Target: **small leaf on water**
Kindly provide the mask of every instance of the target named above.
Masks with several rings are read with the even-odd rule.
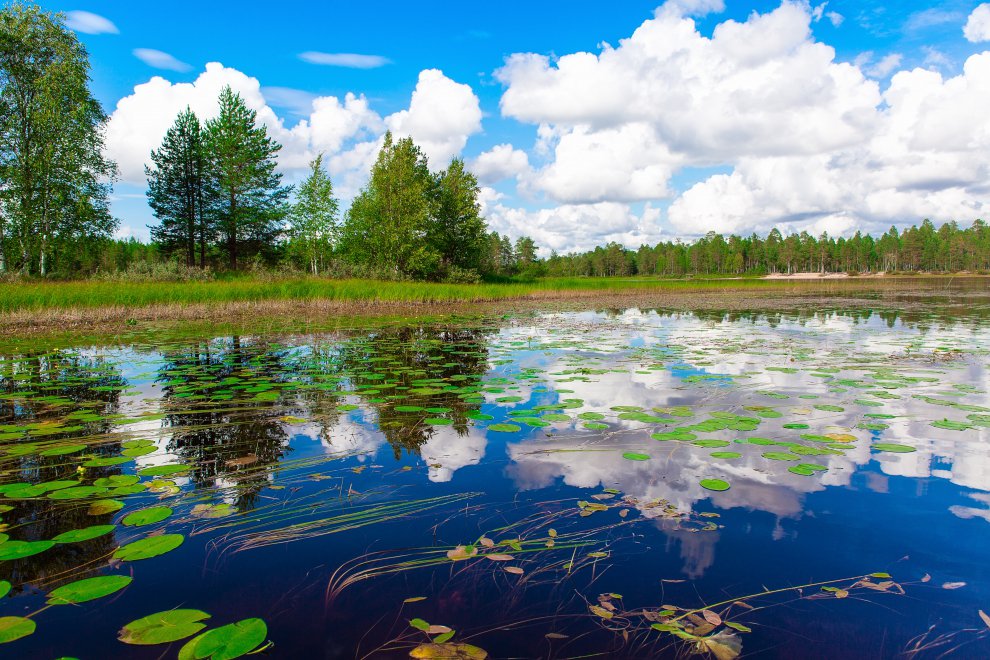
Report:
[[[404,599],[403,603],[412,603],[419,602],[423,601],[427,599],[427,597],[422,596],[418,596],[416,597],[412,597]]]
[[[713,611],[705,609],[702,613],[703,618],[710,623],[715,626],[721,625],[722,621],[721,617]]]
[[[76,581],[53,590],[48,597],[48,605],[55,605],[78,604],[106,596],[119,591],[132,582],[131,576],[111,575],[84,579]]]
[[[123,561],[135,561],[155,557],[175,549],[183,543],[184,537],[180,534],[162,534],[141,539],[120,547],[113,553],[113,558]]]
[[[624,452],[622,455],[624,459],[635,461],[646,461],[651,458],[649,455],[640,453],[632,452]]]
[[[0,644],[11,642],[30,635],[35,632],[36,624],[32,619],[16,616],[0,617]]]
[[[55,545],[54,541],[45,540],[43,541],[6,541],[0,545],[0,561],[5,560],[15,560],[35,555],[45,551]]]
[[[752,632],[752,629],[746,625],[735,622],[724,621],[723,623],[728,627],[732,628],[740,632],[747,633]]]
[[[987,627],[990,628],[990,615],[988,615],[982,610],[978,610],[978,614]]]
[[[488,657],[487,652],[480,648],[469,644],[456,644],[448,643],[442,644],[430,643],[420,645],[412,650],[409,654],[411,658],[426,660],[438,659],[443,660],[483,660]]]
[[[848,597],[849,593],[847,590],[841,589],[837,589],[833,592],[835,597],[835,598],[839,598],[839,599]]]
[[[430,629],[430,624],[424,620],[420,618],[414,618],[409,621],[409,625],[414,628],[422,631],[426,632]]]
[[[710,479],[704,479],[699,482],[702,487],[708,490],[719,492],[727,490],[730,488],[729,482],[719,479]]]
[[[65,532],[54,537],[52,540],[58,543],[75,543],[85,541],[102,536],[114,530],[115,525],[98,525]]]
[[[192,609],[177,609],[152,614],[126,624],[119,632],[118,637],[121,642],[137,645],[149,645],[173,642],[193,635],[205,628],[206,624],[200,622],[211,617],[206,612]]]
[[[513,574],[520,575],[524,575],[524,569],[516,566],[506,566],[503,571]]]
[[[958,589],[966,586],[966,582],[947,582],[942,585],[942,589],[953,590]]]
[[[512,555],[508,554],[494,553],[484,555],[487,559],[498,562],[505,561],[511,561],[515,558]]]
[[[447,626],[439,625],[430,625],[426,631],[429,635],[436,635],[453,632],[452,629]]]
[[[443,644],[448,641],[453,637],[455,633],[451,630],[435,637],[432,640],[434,644]]]
[[[615,616],[612,612],[600,606],[596,605],[590,605],[589,609],[592,613],[601,618],[608,620],[612,619]]]
[[[157,523],[171,516],[173,512],[171,508],[164,506],[154,506],[142,510],[136,511],[124,517],[121,521],[122,525],[135,527]]]
[[[248,654],[262,644],[267,636],[267,626],[263,620],[256,618],[244,620],[205,632],[187,642],[180,650],[178,656],[179,660],[232,660]]]
[[[884,572],[876,572],[878,573],[874,573],[870,574],[870,578],[871,577],[879,579],[890,579],[891,577],[892,576],[888,573]]]

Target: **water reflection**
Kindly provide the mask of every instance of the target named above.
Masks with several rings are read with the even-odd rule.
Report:
[[[121,544],[167,532],[187,535],[184,558],[143,565],[159,584],[191,565],[214,581],[195,596],[215,603],[244,570],[309,585],[292,597],[316,610],[331,572],[372,552],[411,552],[436,573],[386,582],[375,606],[388,608],[449,578],[447,599],[501,598],[503,617],[554,618],[570,607],[529,595],[524,579],[508,584],[506,575],[540,575],[531,582],[591,598],[601,576],[594,567],[578,583],[575,568],[613,561],[608,577],[631,598],[660,598],[651,588],[668,577],[696,581],[697,593],[722,596],[726,580],[760,584],[806,580],[808,572],[879,569],[862,565],[864,556],[889,562],[907,554],[935,557],[943,540],[919,538],[918,525],[969,534],[956,559],[943,568],[957,580],[978,584],[982,569],[973,558],[990,538],[990,372],[985,361],[988,331],[972,308],[956,317],[913,311],[782,313],[673,313],[635,308],[377,328],[308,336],[233,336],[150,345],[16,353],[0,357],[0,462],[4,533],[13,541],[44,541],[91,525],[116,524],[114,532],[79,543],[61,543],[26,558],[0,562],[0,577],[15,586],[10,597],[33,597],[84,576],[119,568],[109,556]],[[525,542],[547,555],[571,542],[574,556],[539,565],[535,554],[524,572],[473,575],[445,554],[458,546],[484,550],[485,533],[509,553]],[[795,550],[831,544],[823,523],[854,529],[864,521],[892,525],[882,540],[855,540],[856,557],[816,555],[811,567],[793,560]],[[165,503],[174,514],[146,529],[122,523],[125,514]],[[771,566],[748,566],[739,578],[739,547],[774,558]],[[956,608],[970,607],[986,590],[952,592]],[[95,499],[118,499],[123,511],[90,512]],[[28,652],[49,658],[56,650],[38,636]],[[51,494],[75,485],[93,489],[63,500]],[[272,614],[273,639],[293,625]],[[241,558],[249,549],[263,557],[259,566]],[[187,601],[177,593],[153,611]],[[133,477],[139,482],[123,486],[109,477]],[[379,514],[392,528],[366,522]],[[445,615],[475,618],[447,606]],[[502,558],[470,566],[497,567]],[[312,651],[301,641],[290,649]]]

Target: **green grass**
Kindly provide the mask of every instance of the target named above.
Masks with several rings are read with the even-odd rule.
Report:
[[[0,284],[0,313],[33,310],[111,307],[135,307],[169,304],[220,304],[224,303],[296,300],[324,300],[346,302],[422,303],[478,302],[513,299],[536,295],[545,296],[554,292],[665,291],[711,291],[729,289],[737,290],[806,289],[823,291],[852,288],[857,280],[835,280],[827,282],[733,279],[576,278],[548,278],[525,282],[469,284],[453,284],[359,280],[336,280],[308,277],[270,280],[243,277],[234,279],[200,282],[109,282],[105,281],[19,282]],[[883,286],[875,281],[870,287]]]

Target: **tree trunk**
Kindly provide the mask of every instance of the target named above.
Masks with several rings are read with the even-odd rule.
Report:
[[[230,219],[229,217],[230,228],[228,232],[228,249],[230,260],[232,270],[237,270],[237,228],[236,205],[236,196],[232,193],[230,196]]]

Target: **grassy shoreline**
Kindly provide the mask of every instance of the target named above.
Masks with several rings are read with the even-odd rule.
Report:
[[[734,311],[759,307],[783,311],[797,307],[872,306],[893,296],[936,294],[952,284],[984,290],[990,286],[990,278],[911,277],[816,280],[714,279],[550,279],[527,283],[464,285],[353,280],[291,279],[270,282],[256,279],[175,283],[65,282],[0,284],[0,335],[8,338],[50,336],[125,335],[150,332],[242,328],[269,332],[324,329],[373,318],[404,319],[465,314],[473,315],[563,309],[602,309],[634,306],[683,310],[701,309]]]
[[[59,282],[27,282],[0,284],[0,316],[25,311],[43,312],[85,308],[137,308],[161,305],[217,305],[235,303],[274,301],[329,301],[341,303],[411,304],[454,303],[470,303],[608,292],[750,290],[786,290],[816,288],[843,290],[896,286],[900,283],[918,283],[919,277],[853,278],[810,280],[727,278],[658,279],[654,278],[549,278],[528,282],[484,284],[455,284],[361,280],[336,280],[307,277],[280,279],[243,278],[226,280],[175,282],[125,282],[92,280]],[[952,279],[942,276],[938,280]]]

